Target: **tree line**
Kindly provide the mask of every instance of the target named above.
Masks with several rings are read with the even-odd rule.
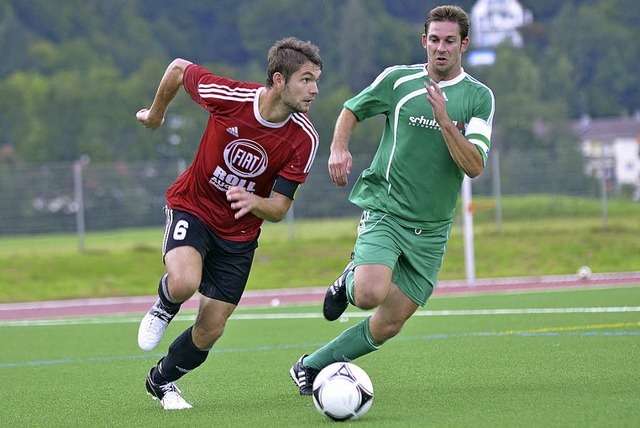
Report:
[[[325,63],[318,96],[309,113],[323,139],[320,153],[327,153],[334,122],[344,101],[362,89],[388,65],[425,62],[425,54],[420,43],[426,11],[441,2],[430,1],[336,0],[115,0],[0,0],[0,123],[0,163],[70,161],[87,154],[95,162],[191,158],[208,115],[181,93],[170,108],[165,126],[153,133],[136,123],[135,111],[150,104],[165,67],[176,56],[198,63],[219,74],[242,80],[264,82],[267,50],[276,39],[292,35],[318,44]],[[546,148],[570,156],[576,141],[567,129],[567,123],[582,116],[600,117],[632,114],[640,108],[640,73],[640,10],[634,0],[590,0],[558,2],[554,0],[520,0],[534,14],[534,22],[521,29],[525,42],[524,47],[499,46],[493,66],[474,67],[464,64],[466,70],[493,88],[497,101],[494,144],[506,155],[511,149]],[[352,143],[353,152],[371,152],[377,144],[379,122],[359,127]],[[476,1],[455,1],[469,12]]]

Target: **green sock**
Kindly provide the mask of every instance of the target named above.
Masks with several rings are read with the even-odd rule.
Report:
[[[354,288],[354,271],[352,270],[347,274],[346,279],[346,294],[348,302],[352,305],[355,305]]]
[[[304,365],[310,367],[317,369],[321,369],[332,363],[343,361],[347,362],[379,349],[380,345],[373,338],[369,329],[369,317],[364,320],[349,328],[343,332],[333,340],[304,359]]]

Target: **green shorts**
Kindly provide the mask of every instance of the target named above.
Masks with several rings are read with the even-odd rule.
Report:
[[[358,230],[358,235],[354,250],[354,266],[369,264],[380,264],[388,266],[393,270],[392,281],[414,302],[420,306],[424,306],[433,292],[443,260],[453,221],[438,223],[428,230],[409,228],[401,225],[391,215],[365,210],[362,215]]]

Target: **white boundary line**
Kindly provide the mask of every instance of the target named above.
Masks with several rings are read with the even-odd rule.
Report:
[[[629,307],[588,307],[566,308],[538,308],[467,310],[452,310],[418,311],[412,316],[473,316],[506,315],[555,314],[600,313],[623,313],[640,312],[640,306],[631,306]],[[49,319],[1,321],[0,327],[19,327],[100,324],[139,323],[140,317],[102,315],[95,317],[61,318]],[[229,320],[272,320],[295,319],[322,319],[322,315],[318,313],[275,313],[271,314],[233,314]],[[374,312],[368,311],[347,312],[340,318],[338,322],[346,322],[351,318],[364,318],[369,316]],[[176,316],[175,321],[191,321],[195,320],[195,315]]]

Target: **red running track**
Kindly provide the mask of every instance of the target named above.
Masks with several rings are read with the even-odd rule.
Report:
[[[507,293],[579,288],[631,286],[640,285],[640,272],[626,272],[628,273],[594,274],[588,279],[581,279],[574,275],[514,278],[478,279],[473,286],[464,281],[442,281],[437,286],[433,296],[462,295],[485,293]],[[0,304],[0,320],[16,320],[48,318],[92,316],[114,314],[145,314],[156,300],[156,295],[135,297],[99,298]],[[246,291],[239,306],[268,306],[316,303],[321,304],[326,288],[313,287],[290,289],[256,291],[250,290]],[[183,305],[183,309],[196,309],[199,301],[195,296]]]

